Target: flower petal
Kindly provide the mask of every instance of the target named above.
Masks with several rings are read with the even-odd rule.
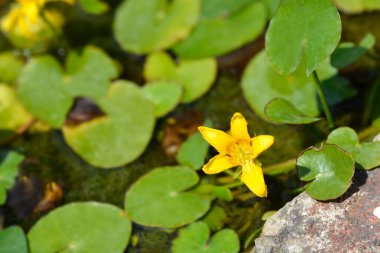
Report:
[[[216,149],[219,153],[223,154],[227,154],[228,152],[228,147],[234,144],[234,139],[229,135],[222,131],[215,129],[202,126],[197,128],[198,129],[202,135],[205,140]]]
[[[203,166],[202,170],[207,174],[215,174],[223,171],[235,166],[239,166],[238,165],[234,160],[234,159],[228,156],[224,155],[217,155],[211,159],[207,164]]]
[[[244,140],[248,142],[250,141],[250,137],[248,132],[247,125],[248,124],[243,115],[239,113],[235,113],[232,118],[231,120],[230,127],[231,127],[230,132],[233,137],[237,139]]]
[[[264,151],[268,149],[274,142],[274,137],[270,135],[260,135],[251,139],[252,150],[253,158],[254,159],[260,154]]]
[[[254,194],[260,197],[266,197],[267,195],[267,188],[264,179],[262,168],[254,163],[255,162],[251,161],[242,166],[242,174],[241,179]]]

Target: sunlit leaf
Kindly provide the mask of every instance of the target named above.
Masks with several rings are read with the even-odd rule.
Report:
[[[368,33],[362,40],[359,44],[360,45],[355,46],[354,43],[350,43],[348,42],[340,44],[336,49],[331,56],[331,62],[334,67],[338,68],[342,68],[346,67],[350,65],[358,60],[370,50],[375,44],[375,38],[372,34]]]
[[[108,168],[123,165],[134,160],[144,151],[150,140],[155,123],[154,108],[153,104],[135,84],[122,81],[113,84],[109,90],[107,95],[96,101],[100,108],[106,115],[81,124],[77,126],[65,126],[63,129],[65,139],[71,148],[90,164],[104,168]]]
[[[335,0],[335,2],[339,9],[343,11],[344,12],[351,14],[355,14],[364,12],[369,11],[373,11],[380,10],[380,0]]]
[[[297,159],[297,169],[299,178],[303,181],[311,181],[306,188],[306,192],[313,198],[319,200],[325,200],[334,199],[342,195],[347,190],[351,183],[355,168],[355,163],[349,153],[335,145],[327,144],[320,148],[310,148],[304,151]]]
[[[79,3],[83,9],[85,11],[92,14],[101,14],[105,12],[109,9],[109,7],[105,2],[98,0],[79,0]]]
[[[275,14],[270,23],[266,36],[266,49],[270,60],[276,70],[283,75],[294,73],[293,72],[302,65],[302,69],[306,70],[307,75],[310,75],[322,61],[326,59],[335,49],[340,39],[341,31],[341,22],[339,14],[336,8],[331,0],[313,0],[303,1],[301,5],[298,0],[282,0]]]
[[[151,100],[155,107],[155,117],[161,117],[165,115],[175,108],[180,102],[182,97],[182,87],[176,83],[165,81],[158,81],[156,82],[150,83],[144,86],[143,91],[147,97]]]
[[[192,222],[199,218],[206,213],[210,206],[209,200],[193,192],[187,191],[198,183],[199,179],[197,174],[192,169],[185,167],[178,166],[176,167],[163,167],[157,168],[142,177],[127,191],[125,201],[125,209],[134,222],[147,226],[152,226],[172,228],[181,226]]]
[[[9,227],[4,230],[0,231],[0,252],[7,253],[28,253],[27,241],[26,240],[25,235],[23,231],[20,227],[16,226],[11,226],[13,227]]]
[[[135,53],[142,54],[168,48],[180,40],[185,38],[189,33],[191,29],[196,23],[199,15],[200,1],[196,0],[129,0],[123,2],[118,8],[115,15],[114,26],[114,32],[117,40],[125,50]]]
[[[356,132],[352,129],[348,127],[341,127],[331,132],[327,139],[327,143],[334,144],[338,145],[341,148],[351,153],[352,156],[357,163],[362,167],[367,170],[372,169],[380,165],[380,141],[372,142],[366,142],[360,143],[359,138]]]
[[[172,249],[172,253],[221,253],[219,252],[228,253],[239,253],[239,240],[237,234],[233,230],[229,229],[225,229],[220,231],[215,234],[210,238],[210,231],[208,227],[204,222],[198,222],[180,230],[179,235],[173,242]]]
[[[24,158],[24,156],[12,151],[0,151],[0,205],[4,204],[6,199],[6,191],[8,190],[14,185],[15,181],[15,177],[16,177],[18,173],[18,169],[20,164]]]
[[[84,202],[82,203],[75,203],[69,204],[54,210],[39,220],[31,229],[28,234],[29,244],[31,253],[55,253],[60,252],[83,253],[103,253],[107,252],[120,253],[124,252],[129,240],[131,232],[131,223],[124,211],[114,206],[107,204],[92,202]]]
[[[183,86],[184,91],[182,101],[185,102],[190,102],[204,95],[211,87],[216,77],[217,71],[217,65],[215,59],[211,58],[196,60],[179,60],[179,64],[176,66],[174,62],[170,57],[170,56],[163,52],[158,52],[150,55],[147,60],[144,67],[144,76],[147,81],[155,81],[159,80],[166,81],[173,81]]]
[[[12,52],[5,52],[0,54],[0,74],[1,72],[0,78],[0,82],[2,82],[10,84],[14,84],[17,80],[18,77],[21,72],[23,64],[23,62],[20,58],[15,56]]]
[[[268,119],[274,123],[287,124],[307,124],[315,122],[321,120],[321,118],[311,117],[306,116],[301,112],[289,101],[285,99],[281,98],[274,98],[266,105],[265,109],[265,113]]]
[[[203,58],[222,55],[242,46],[247,43],[256,39],[264,30],[266,22],[266,11],[264,5],[261,1],[241,0],[202,0],[202,4],[201,19],[188,38],[174,48],[175,52],[182,58]]]

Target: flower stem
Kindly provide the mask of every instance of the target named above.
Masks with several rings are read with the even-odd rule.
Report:
[[[335,126],[332,116],[332,115],[328,106],[325,94],[322,88],[322,86],[317,73],[315,72],[317,71],[313,71],[313,76],[316,86],[319,97],[327,120],[329,129],[332,130],[336,127]]]
[[[234,188],[244,185],[244,183],[240,181],[236,181],[238,182],[234,182],[229,184],[223,185],[223,187],[231,189]]]
[[[375,81],[371,87],[369,91],[369,94],[367,100],[365,104],[362,120],[362,125],[364,125],[364,126],[369,122],[371,115],[373,111],[373,107],[376,99],[378,95],[378,93],[380,89],[380,75]]]

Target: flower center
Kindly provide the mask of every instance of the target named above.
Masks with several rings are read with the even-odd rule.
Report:
[[[252,160],[253,156],[251,146],[249,142],[239,140],[231,147],[230,154],[235,160],[237,162],[240,164],[243,164],[247,162],[248,161]]]

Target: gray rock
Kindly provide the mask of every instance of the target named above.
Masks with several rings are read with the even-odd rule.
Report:
[[[375,209],[380,206],[380,169],[368,171],[356,171],[354,176],[353,183],[347,192],[337,200],[326,202],[317,201],[311,198],[304,192],[298,196],[282,208],[265,223],[261,236],[255,240],[255,247],[251,252],[262,253],[287,252],[291,253],[304,252],[337,252],[341,253],[352,252],[364,253],[369,252],[380,252],[380,218],[375,215]]]

